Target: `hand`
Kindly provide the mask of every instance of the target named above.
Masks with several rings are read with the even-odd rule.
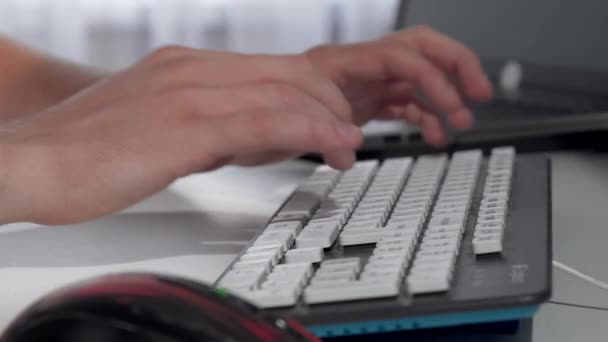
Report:
[[[402,118],[412,124],[421,126],[425,140],[434,145],[443,145],[446,141],[446,137],[438,119],[436,111],[448,113],[450,123],[456,128],[466,128],[472,126],[472,113],[465,105],[465,97],[480,101],[488,100],[492,94],[491,85],[481,68],[478,57],[469,49],[462,44],[423,25],[401,31],[375,41],[343,46],[321,46],[304,53],[312,62],[339,86],[351,104],[355,119],[360,125],[372,118]],[[424,103],[417,94],[421,93],[428,101]]]
[[[329,155],[328,160],[337,168],[349,168],[353,161],[353,151],[362,141],[360,129],[350,123],[350,109],[338,88],[310,65],[307,59],[300,56],[252,56],[206,52],[182,48],[173,47],[160,50],[126,71],[101,81],[66,100],[37,114],[3,127],[0,137],[0,160],[2,167],[0,190],[0,220],[4,222],[28,221],[46,224],[64,224],[88,220],[120,210],[162,189],[177,178],[198,171],[206,171],[229,163],[250,165],[308,152],[316,152]]]

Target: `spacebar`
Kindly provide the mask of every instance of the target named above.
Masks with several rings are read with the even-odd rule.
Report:
[[[398,284],[373,282],[355,281],[347,284],[342,284],[338,287],[319,287],[311,286],[305,289],[304,299],[306,303],[313,304],[366,299],[396,296],[399,294],[399,289]]]

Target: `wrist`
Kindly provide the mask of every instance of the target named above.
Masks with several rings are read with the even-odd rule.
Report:
[[[12,161],[9,144],[2,142],[0,144],[0,225],[15,222],[15,214],[11,198],[9,186],[10,171],[11,169]]]
[[[77,64],[43,55],[40,55],[35,57],[35,61],[30,70],[29,81],[30,89],[34,89],[35,93],[33,95],[39,99],[40,105],[35,111],[39,111],[55,104],[71,96],[99,80],[105,76],[103,72],[87,66]]]
[[[101,71],[42,55],[32,53],[28,54],[24,53],[21,61],[8,75],[10,76],[0,83],[0,121],[5,122],[30,114],[41,111],[62,101],[90,85],[105,76]]]

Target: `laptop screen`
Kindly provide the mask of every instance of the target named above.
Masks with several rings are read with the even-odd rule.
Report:
[[[465,43],[472,48],[486,61],[490,60],[502,62],[512,59],[529,64],[580,71],[608,72],[608,41],[605,37],[608,33],[608,0],[507,0],[404,0],[397,28],[412,26],[418,24],[427,24]]]

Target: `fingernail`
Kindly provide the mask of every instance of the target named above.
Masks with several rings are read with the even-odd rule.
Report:
[[[351,124],[341,123],[336,124],[336,128],[340,135],[347,140],[351,142],[354,142],[359,140],[360,134],[360,129],[357,127]]]
[[[469,109],[465,107],[455,112],[454,113],[452,117],[452,126],[457,129],[463,129],[470,128],[473,124],[473,120],[472,113]]]
[[[458,93],[454,87],[450,85],[447,85],[446,90],[447,95],[453,98],[454,99],[459,98],[459,94]]]

